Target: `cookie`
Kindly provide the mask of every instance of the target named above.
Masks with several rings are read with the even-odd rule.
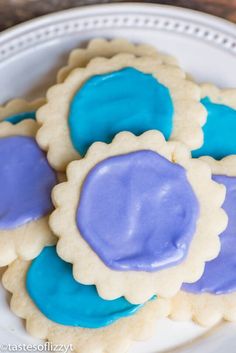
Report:
[[[6,105],[0,106],[0,121],[6,120],[14,124],[26,119],[33,119],[35,120],[36,111],[39,107],[45,103],[45,99],[38,99],[34,101],[30,102],[26,101],[23,99],[18,98],[8,102]]]
[[[67,169],[68,182],[57,185],[53,190],[52,197],[56,209],[50,217],[49,223],[53,231],[59,238],[57,250],[61,257],[74,265],[73,272],[75,279],[84,284],[95,284],[101,297],[108,300],[123,296],[133,304],[143,303],[155,294],[165,297],[171,297],[179,290],[183,282],[194,282],[202,275],[205,261],[215,258],[219,251],[219,243],[218,234],[225,229],[227,221],[225,213],[221,208],[225,195],[225,188],[212,180],[209,166],[202,161],[191,159],[189,150],[182,144],[177,142],[167,142],[159,131],[149,131],[137,137],[129,132],[118,133],[111,144],[97,142],[92,145],[83,159],[71,162]]]
[[[230,321],[236,321],[236,262],[235,258],[236,236],[236,156],[230,156],[218,161],[208,157],[201,158],[210,165],[213,175],[213,180],[226,186],[226,198],[223,207],[228,217],[228,225],[225,231],[220,235],[221,243],[221,248],[219,256],[215,259],[207,263],[205,269],[203,276],[195,283],[183,285],[182,289],[172,301],[172,305],[171,318],[179,320],[192,319],[198,323],[205,326],[211,326],[216,324],[223,319]]]
[[[152,129],[160,130],[167,139],[184,141],[192,150],[200,147],[203,141],[202,130],[201,126],[205,123],[206,113],[205,109],[200,102],[200,88],[192,82],[187,80],[185,74],[180,68],[168,65],[158,64],[155,58],[143,57],[138,58],[129,54],[119,54],[110,59],[102,58],[96,58],[90,61],[87,67],[74,69],[64,83],[56,85],[49,89],[47,95],[48,103],[40,108],[37,113],[37,120],[41,126],[37,134],[37,140],[40,146],[48,152],[48,160],[56,170],[64,171],[69,162],[85,155],[86,151],[93,142],[100,141],[109,143],[117,132],[129,131],[137,135]]]
[[[150,45],[144,44],[137,45],[133,44],[125,39],[118,39],[108,40],[101,38],[96,38],[89,42],[86,48],[78,48],[73,50],[70,54],[69,59],[67,65],[60,69],[57,76],[57,80],[59,83],[64,81],[71,71],[75,68],[82,67],[86,67],[90,60],[96,57],[101,57],[110,58],[117,54],[124,53],[132,54],[136,56],[150,56],[155,58],[159,63],[163,63],[173,65],[177,65],[177,61],[174,57],[158,52],[155,48]]]
[[[32,261],[17,260],[9,266],[3,277],[3,284],[13,295],[11,301],[11,309],[20,317],[26,319],[26,327],[29,333],[39,338],[48,340],[54,344],[62,344],[73,347],[73,352],[84,353],[104,352],[109,353],[121,353],[126,352],[132,341],[147,339],[153,332],[156,320],[169,314],[169,302],[155,297],[143,305],[132,305],[121,297],[113,301],[105,301],[99,297],[94,286],[85,286],[75,281],[72,275],[72,266],[60,259],[57,254],[54,246],[44,248],[40,255]]]
[[[1,197],[0,210],[0,266],[4,266],[15,260],[18,256],[24,259],[28,260],[38,255],[44,246],[55,242],[55,238],[50,231],[48,224],[48,214],[52,211],[53,207],[51,200],[51,189],[57,182],[57,178],[55,173],[49,165],[44,153],[39,147],[35,140],[35,135],[39,126],[36,121],[32,119],[27,119],[15,124],[6,121],[0,123],[0,193]]]
[[[232,154],[236,154],[236,141],[235,137],[236,125],[236,89],[227,89],[221,90],[214,86],[209,84],[205,84],[201,86],[202,94],[202,103],[205,107],[208,113],[207,117],[207,121],[203,128],[204,138],[204,142],[201,148],[193,152],[193,157],[210,156],[218,160]]]

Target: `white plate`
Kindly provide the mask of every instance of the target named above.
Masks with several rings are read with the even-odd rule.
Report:
[[[65,63],[69,51],[76,46],[82,45],[88,40],[94,37],[124,37],[134,41],[150,43],[163,51],[176,56],[182,65],[197,81],[202,82],[210,81],[222,87],[236,87],[236,26],[225,21],[208,15],[188,10],[166,6],[131,4],[118,4],[75,9],[46,16],[19,26],[0,34],[0,104],[11,98],[22,96],[32,98],[41,96],[49,85],[55,82],[55,75],[58,68]],[[191,323],[175,323],[168,320],[161,320],[157,325],[155,338],[147,342],[135,344],[132,353],[221,353],[225,351],[229,353],[235,353],[236,324],[223,324],[209,331]],[[33,343],[38,342],[25,333],[22,322],[8,311],[7,296],[1,287],[0,289],[0,343]]]

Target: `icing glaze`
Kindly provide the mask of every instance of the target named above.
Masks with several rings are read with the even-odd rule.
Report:
[[[108,158],[99,163],[90,171],[85,180],[82,187],[76,218],[77,226],[82,236],[108,267],[117,270],[155,271],[181,263],[185,258],[194,233],[199,212],[199,205],[191,186],[188,182],[185,169],[179,165],[172,163],[153,151],[142,150],[122,155]]]
[[[169,91],[166,87],[157,81],[152,75],[143,73],[133,68],[126,68],[115,72],[101,75],[97,75],[89,79],[75,95],[71,103],[69,115],[69,126],[71,139],[74,147],[81,155],[84,155],[91,144],[96,141],[101,141],[109,143],[118,132],[125,131],[129,131],[137,135],[139,135],[145,131],[153,129],[161,130],[167,140],[172,131],[173,106]]]
[[[227,294],[236,291],[236,258],[235,254],[236,244],[236,177],[231,177],[220,175],[216,175],[212,177],[216,182],[224,184],[226,187],[226,198],[223,207],[229,218],[228,226],[224,232],[220,235],[221,243],[221,248],[219,256],[215,259],[206,263],[204,274],[198,281],[192,284],[184,284],[182,288],[185,291],[193,293]]]
[[[63,325],[90,328],[97,328],[107,326],[121,318],[130,316],[139,310],[144,305],[134,305],[130,303],[123,297],[113,300],[108,301],[101,298],[98,294],[95,286],[91,285],[83,285],[73,279],[72,272],[72,265],[63,261],[57,255],[55,246],[44,248],[40,255],[32,262],[27,273],[26,282],[26,288],[31,298],[40,311],[49,319],[55,322]]]
[[[35,114],[35,112],[31,111],[33,112],[24,112],[13,115],[12,115],[9,117],[3,120],[13,123],[11,124],[16,124],[24,120],[31,119],[35,120],[36,119]]]
[[[203,146],[199,149],[192,152],[192,156],[195,158],[205,155],[209,155],[216,159],[220,159],[228,155],[232,154],[236,154],[236,141],[235,137],[236,125],[236,110],[226,105],[213,103],[207,96],[201,101],[207,110],[208,114],[206,123],[203,127],[204,138],[204,142]]]
[[[5,230],[14,228],[22,225],[28,222],[36,220],[49,213],[53,208],[51,200],[51,190],[56,183],[56,175],[49,165],[45,156],[36,143],[34,138],[23,136],[12,136],[0,138],[0,196],[1,200],[0,205],[0,229]]]

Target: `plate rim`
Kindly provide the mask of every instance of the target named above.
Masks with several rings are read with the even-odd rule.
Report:
[[[4,30],[0,34],[0,38],[6,35],[10,35],[16,31],[23,31],[25,27],[32,26],[37,26],[38,22],[45,22],[45,24],[51,19],[55,19],[58,17],[64,17],[65,15],[69,17],[78,12],[93,12],[93,10],[98,10],[98,12],[101,12],[115,8],[117,12],[119,8],[124,9],[131,7],[133,8],[140,9],[146,8],[148,10],[158,9],[162,12],[167,11],[167,12],[172,11],[178,13],[180,13],[185,16],[185,13],[194,17],[198,17],[199,16],[203,19],[208,22],[216,21],[223,26],[229,26],[229,30],[235,30],[236,26],[236,23],[230,21],[224,18],[211,14],[202,11],[179,6],[170,5],[166,4],[162,4],[147,2],[143,3],[137,2],[131,2],[127,2],[119,3],[99,4],[79,6],[46,14],[30,19],[18,24]]]
[[[151,29],[171,31],[176,33],[193,36],[197,39],[204,40],[212,44],[217,45],[234,55],[236,54],[236,24],[230,22],[222,18],[199,11],[176,6],[148,3],[128,3],[102,4],[77,7],[41,16],[30,20],[7,29],[0,34],[0,62],[4,62],[18,53],[38,45],[43,41],[48,41],[64,35],[69,35],[71,30],[78,32],[91,29],[107,28],[106,19],[102,20],[102,16],[108,18],[116,16],[122,19],[121,24],[114,21],[110,24],[110,27],[116,26],[118,28],[135,26],[135,17],[129,25],[129,19],[135,16],[142,19],[143,23],[142,27],[136,24],[137,28]],[[89,27],[87,18],[94,18],[92,26]],[[70,24],[74,22],[74,28],[70,28]],[[171,25],[180,25],[173,29]],[[164,20],[157,23],[157,18]],[[152,27],[147,22],[151,22]]]

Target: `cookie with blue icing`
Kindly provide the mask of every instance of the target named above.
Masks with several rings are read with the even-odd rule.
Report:
[[[228,217],[228,225],[224,232],[220,235],[221,245],[221,249],[217,258],[211,261],[206,263],[205,269],[201,278],[195,283],[191,284],[187,283],[183,285],[181,290],[173,300],[172,305],[171,318],[178,320],[186,320],[193,319],[198,323],[205,326],[211,326],[216,324],[223,319],[230,321],[236,321],[236,263],[235,258],[236,236],[236,156],[232,155],[224,158],[218,161],[210,157],[202,157],[202,159],[210,165],[213,175],[213,180],[225,186],[226,190],[226,196],[223,207]]]
[[[153,57],[160,63],[168,64],[173,65],[178,65],[177,60],[173,57],[169,55],[161,53],[157,49],[150,45],[144,44],[134,44],[123,38],[118,38],[110,40],[107,40],[103,38],[95,38],[88,43],[86,48],[76,48],[70,53],[67,65],[61,68],[58,73],[57,78],[57,82],[63,82],[72,70],[79,67],[86,67],[90,60],[96,57],[101,57],[110,58],[118,54],[125,53],[132,54],[138,57],[143,56],[149,56]]]
[[[38,128],[37,122],[28,116],[25,111],[18,114],[8,115],[4,121],[0,123],[0,266],[4,266],[15,260],[18,256],[25,259],[31,259],[37,255],[45,245],[54,243],[55,239],[50,230],[48,224],[48,214],[52,211],[53,207],[51,200],[51,191],[57,182],[57,177],[55,172],[48,163],[45,153],[40,148],[35,139]]]
[[[191,159],[189,150],[182,143],[166,142],[162,134],[156,131],[149,131],[137,137],[127,132],[117,134],[111,144],[97,142],[90,147],[85,158],[71,163],[67,169],[68,182],[57,185],[53,190],[52,196],[56,209],[50,217],[50,227],[59,238],[57,249],[60,257],[74,265],[73,272],[76,280],[85,284],[95,284],[101,297],[108,299],[113,299],[123,295],[133,304],[142,303],[155,294],[165,297],[172,297],[185,281],[196,281],[202,274],[205,262],[217,256],[219,249],[218,235],[226,228],[226,214],[221,208],[225,195],[225,188],[211,180],[210,168],[204,162]]]
[[[107,301],[100,298],[94,285],[83,285],[75,281],[72,275],[72,266],[58,257],[54,246],[44,248],[39,256],[32,261],[17,260],[9,266],[3,277],[3,283],[6,289],[12,293],[11,306],[12,310],[19,316],[26,319],[26,328],[32,335],[42,339],[47,339],[53,344],[70,344],[73,348],[73,352],[84,353],[92,353],[96,351],[110,353],[122,353],[127,351],[132,341],[146,339],[153,333],[156,319],[168,316],[169,310],[169,302],[160,298],[154,298],[142,305],[133,305],[121,297],[111,301]]]
[[[227,156],[236,154],[236,141],[235,137],[236,125],[236,89],[218,89],[217,87],[210,84],[205,84],[201,86],[202,103],[205,107],[207,111],[207,121],[203,128],[204,142],[201,148],[192,152],[193,157],[210,156],[215,159],[219,160]]]
[[[87,150],[92,143],[98,141],[109,143],[118,132],[129,131],[138,136],[148,130],[158,130],[162,132],[167,140],[179,140],[185,142],[192,150],[201,146],[203,139],[201,126],[205,123],[206,111],[200,101],[200,88],[192,82],[186,79],[185,73],[177,66],[160,64],[154,57],[139,57],[129,54],[119,54],[109,59],[105,58],[95,58],[88,63],[87,67],[74,69],[64,82],[49,89],[47,96],[48,100],[47,104],[40,108],[37,113],[37,121],[42,125],[37,134],[37,140],[41,147],[48,152],[48,158],[51,164],[55,169],[63,171],[69,162],[85,155]]]
[[[0,121],[8,121],[14,124],[26,119],[34,119],[35,121],[36,110],[45,103],[45,99],[41,98],[30,102],[20,98],[10,100],[7,104],[0,106]]]

